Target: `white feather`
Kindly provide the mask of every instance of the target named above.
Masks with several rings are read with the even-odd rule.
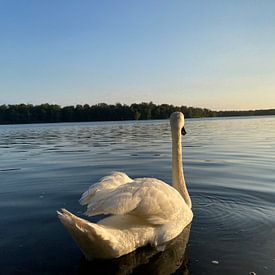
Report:
[[[89,189],[85,192],[83,193],[81,198],[79,201],[81,205],[89,204],[93,197],[104,197],[104,195],[121,185],[125,184],[132,181],[132,179],[128,177],[125,173],[121,172],[115,172],[110,175],[102,178],[98,183],[91,185]]]

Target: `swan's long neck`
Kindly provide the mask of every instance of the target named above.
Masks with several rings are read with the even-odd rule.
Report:
[[[179,191],[186,203],[189,207],[190,208],[192,207],[192,203],[187,189],[185,181],[183,172],[182,157],[182,149],[181,138],[181,134],[179,130],[172,129],[172,184],[175,189]]]

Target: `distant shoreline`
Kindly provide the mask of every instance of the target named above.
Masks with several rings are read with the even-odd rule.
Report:
[[[151,102],[149,103],[143,103],[127,105],[118,103],[114,105],[110,105],[103,103],[92,105],[84,104],[86,105],[66,106],[62,107],[54,104],[44,104],[38,105],[26,104],[4,105],[0,105],[0,125],[17,124],[45,123],[80,122],[107,121],[149,120],[164,119],[169,118],[170,114],[175,111],[180,111],[184,113],[186,118],[220,117],[258,116],[275,115],[275,109],[238,111],[214,111],[204,108],[181,106],[177,106],[166,104],[157,105]]]

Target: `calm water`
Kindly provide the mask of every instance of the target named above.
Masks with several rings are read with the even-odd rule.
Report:
[[[114,261],[88,263],[58,220],[55,211],[63,206],[80,216],[84,208],[77,203],[81,193],[103,176],[115,170],[124,171],[132,177],[150,176],[159,178],[167,182],[171,182],[171,143],[169,121],[58,124],[0,126],[0,270],[0,274],[29,273],[74,274],[140,274],[162,274],[174,272],[178,274],[222,274],[248,274],[253,271],[259,274],[275,274],[275,117],[251,117],[249,118],[203,119],[191,119],[186,121],[187,134],[183,141],[185,175],[193,202],[194,219],[189,233],[175,241],[167,251],[159,252],[146,248]],[[189,242],[184,254],[184,249],[189,237]],[[218,260],[218,264],[211,263]]]

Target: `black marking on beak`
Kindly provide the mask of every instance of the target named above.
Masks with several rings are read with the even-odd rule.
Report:
[[[186,135],[186,131],[184,127],[181,129],[181,133],[182,135]]]

